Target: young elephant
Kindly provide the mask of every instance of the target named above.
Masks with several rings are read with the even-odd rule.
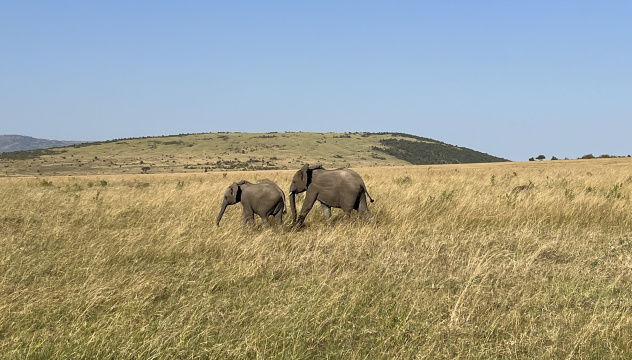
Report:
[[[321,203],[325,218],[329,223],[331,216],[331,207],[342,208],[347,218],[354,209],[364,214],[372,223],[376,222],[368,210],[367,197],[373,202],[361,177],[355,172],[349,169],[326,170],[319,165],[311,166],[305,164],[294,176],[291,183],[289,199],[292,212],[293,221],[298,227],[302,226],[305,218],[317,200]],[[306,191],[306,195],[297,221],[295,194]]]
[[[242,216],[242,223],[246,223],[250,221],[254,222],[254,214],[259,215],[266,226],[268,223],[268,216],[273,215],[280,230],[282,226],[282,218],[285,207],[285,195],[278,185],[269,180],[264,180],[256,184],[243,180],[234,183],[230,186],[226,190],[220,212],[217,218],[216,224],[218,226],[227,206],[241,202],[243,207]]]

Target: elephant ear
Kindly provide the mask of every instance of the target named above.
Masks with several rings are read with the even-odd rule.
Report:
[[[308,183],[308,169],[309,165],[305,164],[298,170],[294,176],[293,180],[293,184],[292,186],[299,192],[305,191]]]
[[[305,164],[301,169],[302,174],[302,178],[305,187],[309,186],[311,182],[313,169],[314,170],[319,169],[323,169],[322,165],[321,164],[317,164],[313,165]]]
[[[309,164],[304,164],[300,170],[300,179],[305,182],[307,181],[308,175],[307,173],[309,169]]]
[[[238,183],[236,182],[234,182],[229,188],[229,193],[231,197],[231,199],[234,199],[235,203],[240,202],[241,200],[241,190]]]

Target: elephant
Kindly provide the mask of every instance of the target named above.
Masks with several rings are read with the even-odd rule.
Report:
[[[366,198],[373,202],[361,177],[352,170],[344,168],[332,170],[326,170],[320,165],[313,165],[305,164],[293,177],[289,192],[289,198],[292,214],[293,224],[298,227],[302,227],[306,216],[310,211],[317,199],[320,203],[326,220],[331,225],[331,207],[340,208],[345,212],[344,218],[348,218],[353,209],[365,215],[372,223],[376,223],[375,219],[369,212]],[[306,195],[297,221],[295,195],[306,191]]]
[[[241,180],[230,185],[225,192],[220,212],[217,218],[216,224],[218,227],[227,206],[241,202],[242,206],[242,223],[254,222],[254,215],[256,214],[260,216],[264,224],[268,226],[268,217],[271,215],[275,217],[278,228],[282,230],[283,215],[285,208],[285,194],[277,184],[269,180],[263,180],[256,184]]]

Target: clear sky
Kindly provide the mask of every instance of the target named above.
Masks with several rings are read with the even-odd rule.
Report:
[[[539,155],[576,158],[589,153],[619,155],[632,154],[632,1],[485,1],[432,0],[421,1],[15,1],[0,1],[0,134],[16,134],[56,140],[105,140],[117,138],[223,131],[257,132],[284,131],[350,132],[363,131],[406,132],[516,160]]]

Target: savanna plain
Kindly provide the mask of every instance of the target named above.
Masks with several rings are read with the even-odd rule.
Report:
[[[335,209],[332,226],[327,225],[318,205],[310,212],[304,229],[294,230],[286,213],[283,231],[264,226],[258,218],[254,230],[241,226],[241,204],[229,207],[219,228],[214,225],[225,188],[234,181],[272,179],[287,193],[294,170],[170,174],[14,177],[0,179],[0,359],[82,358],[123,359],[181,358],[264,359],[270,358],[347,359],[632,358],[632,162],[625,158],[542,162],[357,168],[375,202],[368,206],[379,222],[375,226],[356,214],[347,220]]]

